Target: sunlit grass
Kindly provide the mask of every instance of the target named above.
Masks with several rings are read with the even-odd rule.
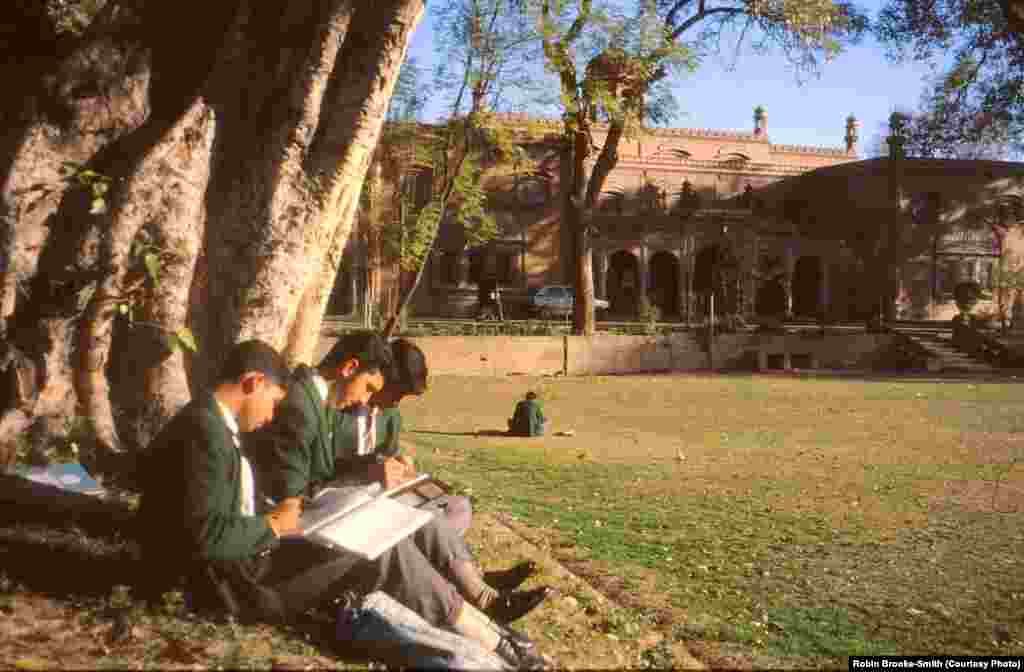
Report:
[[[776,377],[619,377],[572,379],[438,379],[428,395],[405,408],[406,424],[423,464],[473,493],[478,507],[510,513],[529,525],[548,530],[566,552],[625,577],[653,604],[670,609],[681,621],[711,623],[702,632],[774,655],[828,661],[844,654],[907,651],[1003,653],[1024,650],[1024,627],[1008,616],[1024,607],[1024,567],[1018,561],[1024,548],[1024,529],[1017,505],[1024,505],[1024,413],[1023,388],[1013,384],[791,379]],[[525,389],[541,389],[552,430],[574,429],[575,436],[532,439],[456,435],[460,432],[500,428]],[[992,639],[996,626],[1010,628],[1011,638]]]

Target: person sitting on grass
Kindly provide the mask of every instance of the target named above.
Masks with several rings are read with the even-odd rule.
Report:
[[[402,452],[400,440],[402,421],[399,405],[406,397],[420,397],[427,389],[429,372],[426,357],[422,350],[409,339],[398,338],[389,343],[394,363],[385,378],[384,388],[372,396],[368,405],[344,412],[330,411],[336,416],[334,436],[337,474],[349,474],[355,482],[380,481],[384,488],[390,488],[417,476],[413,460]],[[429,501],[424,507],[434,509],[460,537],[464,536],[472,522],[472,506],[468,497],[445,495]],[[527,560],[507,569],[485,572],[482,583],[499,592],[515,590],[538,570],[537,563]]]
[[[156,436],[141,460],[141,501],[138,515],[141,552],[149,570],[138,587],[145,599],[154,599],[183,580],[188,605],[197,611],[225,611],[247,619],[279,621],[312,605],[299,594],[289,590],[290,581],[301,580],[311,567],[291,563],[289,558],[276,554],[281,536],[297,528],[300,509],[293,503],[284,503],[264,515],[256,515],[254,483],[250,462],[240,451],[239,432],[253,431],[271,420],[276,405],[285,395],[290,373],[282,357],[268,344],[254,340],[234,345],[221,370],[214,389],[190,401]],[[332,581],[348,572],[349,563],[338,557],[322,567],[318,577]],[[275,569],[280,581],[262,580]]]
[[[518,402],[512,418],[508,420],[508,435],[513,436],[530,437],[543,436],[546,419],[541,404],[535,392],[529,390],[524,399]]]
[[[436,627],[442,627],[479,642],[515,666],[542,665],[542,659],[535,653],[533,643],[505,626],[537,607],[548,595],[548,588],[497,593],[485,589],[471,561],[464,558],[462,539],[439,516],[374,560],[360,563],[349,579],[329,588],[332,595],[349,589],[364,594],[380,589]],[[260,455],[259,474],[262,493],[279,502],[300,502],[303,496],[311,496],[347,475],[337,471],[334,435],[340,430],[328,410],[347,411],[368,403],[371,396],[384,388],[384,372],[392,369],[391,349],[381,337],[366,330],[343,335],[315,368],[299,366],[272,422],[246,439],[253,455]]]

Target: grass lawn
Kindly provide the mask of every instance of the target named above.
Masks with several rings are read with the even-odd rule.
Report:
[[[686,641],[697,657],[715,665],[844,665],[847,654],[1024,653],[1024,463],[1024,387],[1015,384],[733,376],[582,377],[578,378],[436,378],[425,397],[403,403],[405,434],[421,465],[473,495],[478,508],[504,515],[526,536],[547,546],[564,563],[630,609],[639,628],[657,627],[673,641]],[[503,429],[515,403],[530,388],[545,400],[549,436],[534,440],[485,435]],[[553,437],[550,432],[572,429],[573,437]]]

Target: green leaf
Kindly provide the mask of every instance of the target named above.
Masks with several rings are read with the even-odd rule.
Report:
[[[93,215],[103,214],[107,212],[107,205],[105,199],[102,197],[97,197],[92,199],[91,207],[89,213]]]
[[[120,314],[125,315],[126,315],[128,311],[128,307],[126,303],[122,303],[118,305],[118,310]]]
[[[159,284],[159,280],[160,262],[158,256],[154,253],[150,252],[145,254],[143,258],[147,271],[155,286]]]
[[[77,299],[77,309],[80,311],[84,311],[89,304],[96,290],[96,284],[94,283],[84,287],[78,292]]]
[[[182,346],[193,352],[197,352],[198,350],[197,344],[194,336],[190,329],[186,327],[183,327],[176,331],[175,335]]]

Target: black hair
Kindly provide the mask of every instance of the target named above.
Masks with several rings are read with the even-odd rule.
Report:
[[[321,360],[318,367],[322,372],[334,369],[342,365],[346,360],[356,358],[359,364],[356,373],[380,371],[385,373],[393,367],[393,359],[391,351],[387,343],[381,336],[374,332],[366,330],[361,330],[345,334],[340,337]]]
[[[537,394],[533,391],[528,391],[524,397],[528,400],[533,400],[537,398]]]
[[[268,344],[260,340],[254,339],[235,344],[222,364],[218,378],[218,383],[237,382],[245,373],[254,372],[261,373],[274,383],[283,386],[287,385],[291,375],[286,361],[278,351]]]
[[[401,338],[390,342],[390,349],[394,360],[393,365],[386,375],[386,385],[398,387],[404,394],[420,395],[427,389],[428,369],[424,353],[417,345],[408,339]]]

